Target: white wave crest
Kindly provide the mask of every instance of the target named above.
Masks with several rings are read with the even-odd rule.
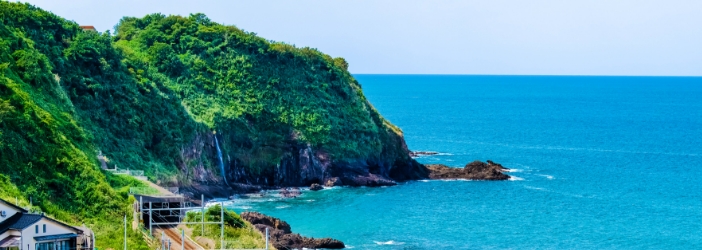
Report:
[[[507,180],[512,181],[522,181],[525,179],[520,177],[514,176],[509,176],[511,177]]]
[[[555,177],[550,175],[538,175],[544,177],[550,180],[555,179]]]
[[[401,245],[405,243],[401,242],[398,242],[391,240],[389,241],[383,242],[377,241],[375,241],[373,242],[379,245]]]
[[[544,188],[529,186],[524,186],[525,188],[533,190],[546,191],[546,189]]]

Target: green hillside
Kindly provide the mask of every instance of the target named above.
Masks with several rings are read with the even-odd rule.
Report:
[[[83,31],[77,24],[30,5],[0,1],[0,188],[0,198],[21,200],[21,204],[28,204],[31,197],[35,209],[75,224],[85,223],[97,228],[99,248],[122,246],[118,241],[120,218],[129,212],[128,187],[142,185],[133,179],[120,177],[101,171],[97,156],[100,151],[107,157],[109,166],[143,170],[150,179],[169,185],[186,185],[194,181],[220,181],[221,175],[212,140],[215,132],[229,164],[242,166],[255,175],[270,173],[293,148],[301,145],[323,153],[333,162],[361,159],[395,162],[409,159],[399,129],[384,120],[363,96],[360,85],[347,70],[348,65],[343,58],[333,58],[314,49],[269,41],[235,27],[216,24],[200,13],[185,17],[154,14],[141,18],[124,17],[117,26],[116,34]],[[134,241],[132,249],[145,248],[144,242]]]
[[[289,143],[301,143],[327,152],[335,159],[381,157],[387,131],[390,127],[370,105],[362,94],[360,86],[347,70],[348,65],[343,58],[333,58],[314,49],[298,48],[288,44],[268,41],[232,26],[226,26],[215,23],[202,14],[196,14],[186,17],[153,14],[142,18],[125,18],[118,24],[115,38],[115,46],[122,51],[127,59],[125,63],[144,86],[161,84],[178,96],[184,108],[193,121],[206,126],[208,130],[217,131],[221,141],[227,141],[224,151],[255,172],[264,171],[279,163]]]

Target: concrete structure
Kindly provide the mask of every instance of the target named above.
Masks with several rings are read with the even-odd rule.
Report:
[[[85,249],[91,249],[93,244],[91,239],[82,234],[84,231],[48,217],[43,214],[35,214],[4,200],[0,199],[0,250],[62,250]]]

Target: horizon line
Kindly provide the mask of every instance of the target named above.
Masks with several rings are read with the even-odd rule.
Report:
[[[406,73],[351,73],[351,75],[391,75],[426,76],[515,76],[554,77],[667,77],[690,78],[702,78],[702,75],[579,75],[575,74],[571,75],[565,74],[555,74],[551,75],[545,74],[439,74]]]

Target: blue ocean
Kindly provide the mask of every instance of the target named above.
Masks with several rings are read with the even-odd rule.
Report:
[[[512,170],[510,181],[416,181],[385,188],[336,188],[315,192],[307,191],[295,199],[258,198],[233,200],[228,206],[237,211],[257,211],[289,221],[294,232],[313,237],[332,237],[343,241],[351,249],[702,249],[702,78],[670,77],[508,76],[411,75],[356,75],[367,97],[383,116],[402,129],[410,149],[440,152],[436,155],[417,158],[421,163],[440,163],[459,168],[474,160],[493,160]]]

